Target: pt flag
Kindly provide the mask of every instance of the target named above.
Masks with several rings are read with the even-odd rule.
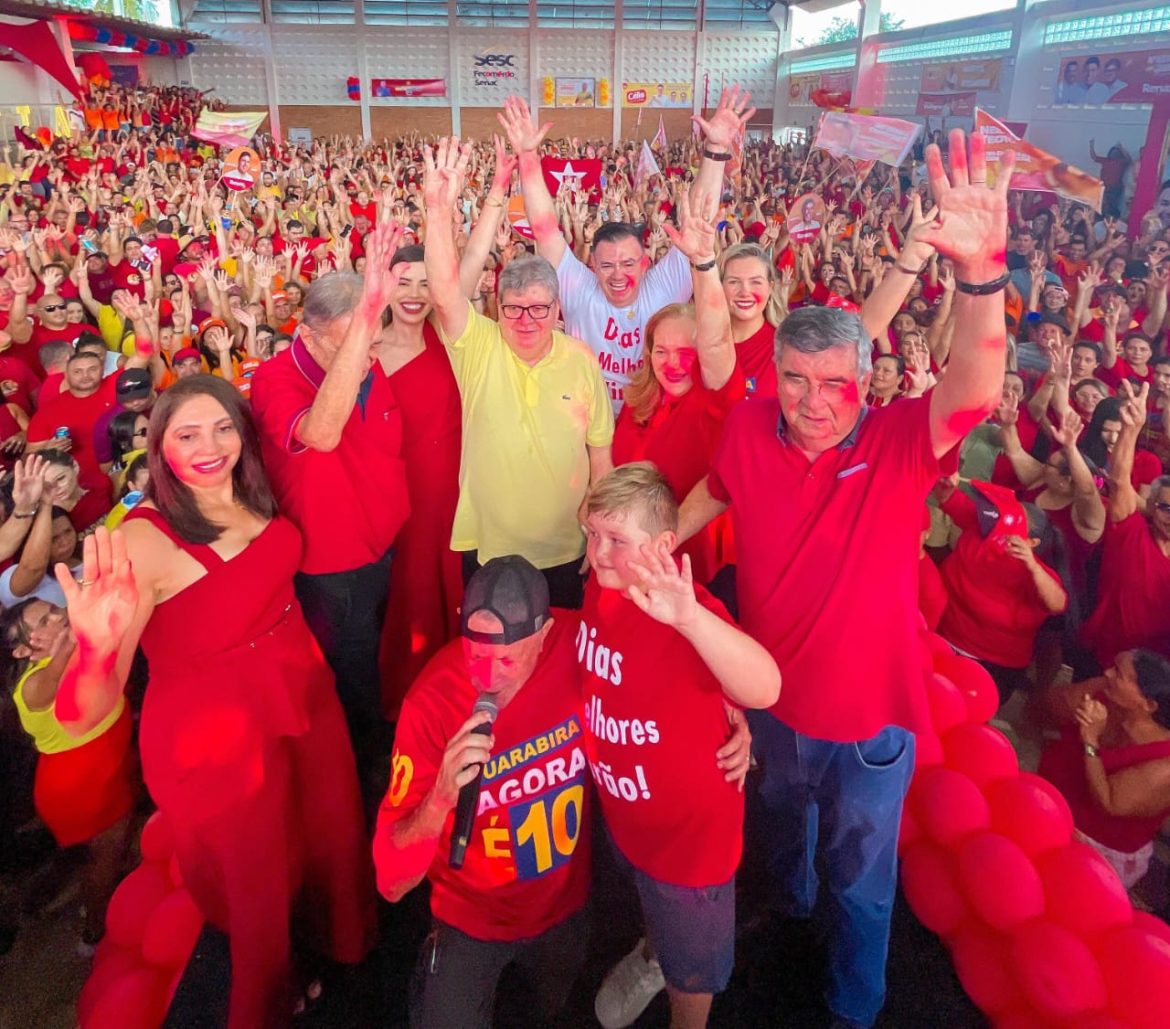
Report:
[[[828,111],[822,117],[813,146],[827,151],[835,157],[847,157],[878,162],[897,167],[905,160],[922,127],[917,124],[894,118],[832,111]]]
[[[1104,189],[1102,181],[1019,138],[1002,122],[981,109],[976,108],[974,128],[984,137],[989,182],[994,182],[1004,152],[1015,151],[1016,163],[1011,182],[1012,188],[1048,191],[1088,205],[1100,213]]]
[[[600,196],[602,164],[601,158],[566,158],[546,156],[541,159],[545,183],[551,195],[555,196],[563,183],[567,184],[571,192],[576,193],[582,191],[588,192],[592,198]]]
[[[229,148],[247,146],[268,115],[268,112],[214,112],[206,109],[200,113],[196,126],[191,133],[197,138]]]

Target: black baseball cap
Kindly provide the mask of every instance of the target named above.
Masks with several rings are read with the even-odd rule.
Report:
[[[507,645],[534,635],[549,621],[550,613],[548,585],[542,573],[519,554],[493,558],[475,572],[466,587],[461,612],[461,635],[466,639],[486,644]],[[490,633],[469,629],[468,623],[471,616],[480,611],[490,612],[504,626],[501,632]]]
[[[130,368],[120,372],[116,381],[116,395],[119,400],[129,400],[142,399],[150,396],[152,388],[152,377],[148,370],[141,368]]]

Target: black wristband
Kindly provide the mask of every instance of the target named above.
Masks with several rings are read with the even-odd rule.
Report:
[[[692,268],[697,271],[703,272],[714,269],[717,264],[717,259],[713,258],[701,264],[692,263]]]
[[[704,147],[702,151],[702,156],[707,159],[719,162],[725,162],[730,161],[732,156],[730,152],[724,153],[714,153]]]
[[[995,279],[979,284],[972,284],[956,280],[955,284],[958,291],[972,296],[986,296],[999,292],[1005,288],[1010,279],[1010,271],[1005,269],[1003,273]]]

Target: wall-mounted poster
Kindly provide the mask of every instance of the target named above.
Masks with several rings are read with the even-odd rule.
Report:
[[[559,108],[592,108],[597,106],[596,100],[595,79],[591,78],[565,78],[557,77],[556,82],[555,106]]]
[[[446,97],[446,84],[444,79],[415,79],[375,78],[371,81],[371,96],[374,98]]]
[[[623,82],[622,107],[689,108],[693,107],[693,84],[684,82]]]
[[[1170,94],[1170,50],[1105,53],[1100,55],[1086,54],[1063,58],[1057,76],[1054,103],[1058,105],[1076,104],[1097,105],[1112,103],[1148,103]]]

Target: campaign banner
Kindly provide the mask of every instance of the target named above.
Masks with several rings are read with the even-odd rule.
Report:
[[[977,101],[977,93],[973,91],[950,93],[918,93],[916,115],[933,116],[944,118],[955,116],[968,117],[973,115]]]
[[[424,79],[404,78],[372,78],[371,83],[371,96],[376,98],[446,97],[446,81],[441,78]]]
[[[557,77],[555,81],[555,106],[559,108],[592,108],[596,106],[595,78],[563,78]]]
[[[814,104],[812,96],[814,92],[833,94],[842,94],[851,92],[852,87],[853,71],[848,71],[809,73],[789,76],[789,102],[800,104]]]
[[[999,92],[1003,68],[1002,58],[967,60],[929,64],[923,67],[920,83],[920,92],[928,94],[976,91]]]
[[[1018,137],[1000,120],[976,107],[974,128],[984,137],[989,184],[994,184],[1004,153],[1014,150],[1016,163],[1010,184],[1012,188],[1048,191],[1087,205],[1100,213],[1104,187],[1102,181]]]
[[[629,108],[642,107],[691,109],[693,105],[693,84],[686,82],[623,82],[622,105]]]
[[[1057,72],[1054,105],[1097,105],[1115,103],[1150,103],[1161,97],[1170,96],[1170,49],[1162,49],[1064,57]]]
[[[827,151],[835,157],[847,157],[878,162],[897,167],[904,161],[922,128],[917,124],[894,118],[830,111],[822,115],[813,146]]]
[[[545,183],[550,193],[555,196],[563,184],[567,184],[572,193],[587,191],[593,200],[600,199],[602,164],[601,158],[569,158],[544,156],[541,160]]]
[[[517,57],[516,53],[506,52],[482,51],[473,56],[473,82],[474,86],[498,87],[502,85],[507,91],[513,91],[517,81],[516,63]]]
[[[246,146],[234,148],[225,158],[221,181],[231,190],[238,192],[251,190],[255,184],[257,176],[260,172],[261,164],[259,156],[255,150]]]
[[[220,112],[203,109],[192,132],[195,137],[211,143],[233,148],[248,145],[268,115],[267,111],[245,112]]]

